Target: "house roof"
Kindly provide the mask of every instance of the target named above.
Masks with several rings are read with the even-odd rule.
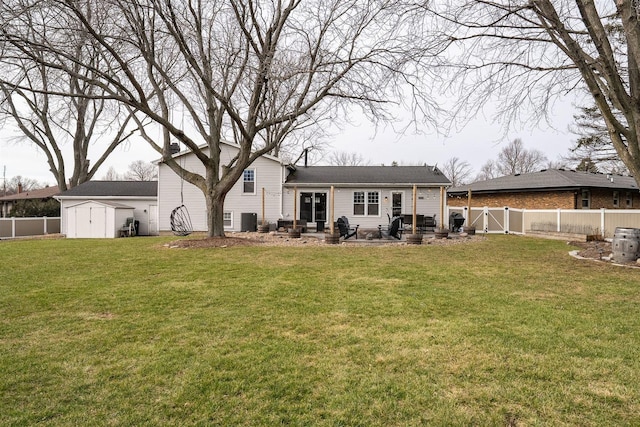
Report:
[[[72,188],[58,195],[57,199],[86,198],[104,198],[123,197],[127,198],[138,197],[157,197],[157,189],[158,185],[157,181],[89,181]]]
[[[45,188],[27,191],[22,192],[6,196],[0,197],[0,201],[13,201],[31,199],[44,199],[52,197],[60,192],[58,186],[53,186]]]
[[[286,179],[285,186],[300,185],[304,186],[321,185],[341,185],[352,186],[375,185],[411,185],[415,184],[422,185],[450,185],[451,183],[437,167],[426,166],[315,166],[290,168],[290,172]]]
[[[559,169],[549,169],[531,173],[510,175],[473,183],[468,185],[448,189],[449,194],[464,193],[470,190],[474,193],[499,192],[530,191],[555,190],[565,190],[587,188],[601,188],[623,190],[638,190],[638,186],[633,177],[627,176]]]

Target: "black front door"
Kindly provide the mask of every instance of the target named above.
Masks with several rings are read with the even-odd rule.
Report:
[[[315,222],[322,221],[326,221],[326,193],[315,193]]]
[[[300,194],[300,217],[299,219],[308,221],[309,222],[313,222],[313,193],[306,193],[304,192]]]

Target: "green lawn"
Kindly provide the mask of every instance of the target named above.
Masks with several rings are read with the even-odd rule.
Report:
[[[573,259],[566,243],[511,236],[495,236],[469,245],[364,247],[338,246],[225,248],[188,250],[162,247],[171,237],[104,240],[0,241],[0,425],[230,425],[359,426],[465,425],[640,426],[640,271]]]

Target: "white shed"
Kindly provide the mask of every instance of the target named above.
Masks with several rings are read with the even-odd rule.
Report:
[[[68,238],[113,238],[119,236],[119,231],[126,221],[126,218],[134,216],[134,208],[122,204],[89,200],[78,204],[66,207],[64,213],[66,234]]]
[[[55,197],[61,202],[61,233],[70,238],[108,238],[119,237],[119,230],[125,223],[127,218],[133,217],[138,227],[136,234],[142,236],[158,234],[157,207],[157,182],[153,181],[140,182],[132,181],[89,181],[68,190]]]

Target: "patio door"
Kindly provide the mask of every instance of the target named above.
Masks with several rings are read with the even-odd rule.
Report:
[[[392,216],[394,217],[402,215],[403,205],[403,193],[401,192],[392,192]]]
[[[327,193],[318,193],[304,192],[300,194],[300,220],[304,220],[311,222],[326,221],[326,205]]]

